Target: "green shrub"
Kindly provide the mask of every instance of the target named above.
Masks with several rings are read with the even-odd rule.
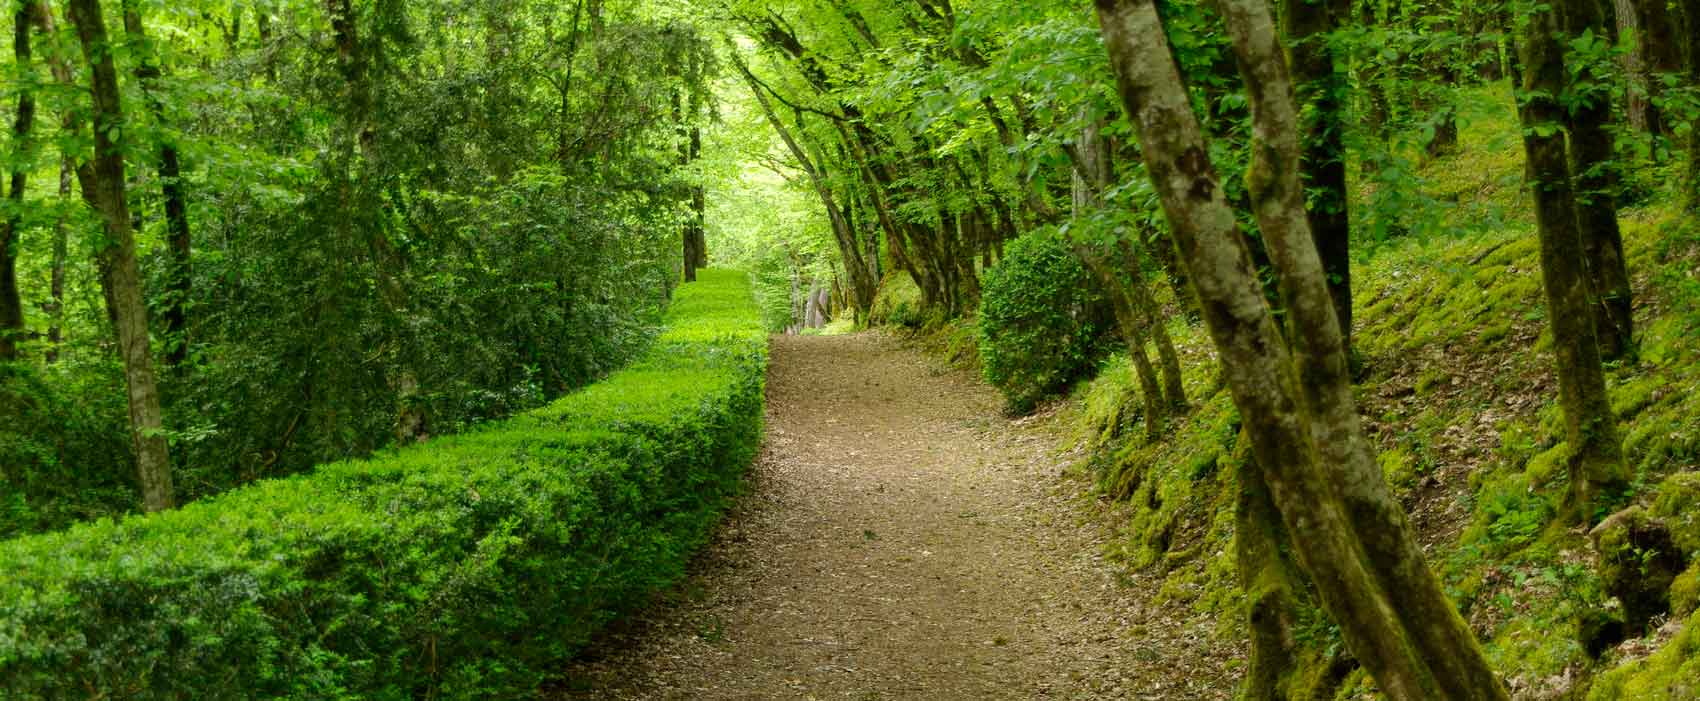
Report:
[[[1094,342],[1111,327],[1101,294],[1082,264],[1071,255],[1064,233],[1048,227],[1025,234],[1008,245],[1005,258],[985,273],[978,324],[980,356],[985,379],[1001,391],[1014,414],[1029,411],[1036,402],[1061,391],[1092,370],[1098,358]]]
[[[128,414],[123,392],[110,390],[123,387],[122,373],[115,359],[109,356],[94,363],[80,364],[74,359],[40,369],[23,363],[0,363],[0,416],[8,419],[0,422],[0,539],[43,531],[99,516],[122,513],[136,504],[138,490],[128,437]]]
[[[736,488],[760,441],[767,342],[744,274],[705,270],[700,282],[680,288],[663,333],[649,352],[626,370],[536,411],[472,432],[287,479],[266,481],[160,515],[94,523],[0,545],[0,699],[112,696],[137,699],[327,699],[508,698],[529,694],[552,667],[581,647],[600,626],[676,579]]]

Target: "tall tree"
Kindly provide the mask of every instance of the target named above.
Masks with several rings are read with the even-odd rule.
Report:
[[[1526,18],[1527,25],[1521,41],[1524,74],[1520,94],[1520,116],[1523,126],[1528,179],[1534,197],[1540,240],[1542,274],[1557,363],[1560,397],[1565,417],[1571,491],[1571,517],[1591,524],[1600,497],[1621,490],[1629,483],[1614,415],[1606,388],[1599,344],[1597,340],[1591,288],[1566,146],[1565,129],[1568,113],[1560,99],[1566,88],[1565,40],[1558,14],[1561,7],[1544,6]]]
[[[34,2],[14,0],[14,51],[17,70],[24,78],[19,88],[11,144],[8,212],[0,226],[0,362],[18,360],[18,343],[24,335],[25,319],[16,267],[19,250],[23,203],[26,195],[32,148],[30,142],[35,110],[34,88],[28,77],[32,69],[31,46],[32,17],[35,7]]]
[[[132,439],[143,495],[143,506],[148,512],[172,508],[175,504],[170,463],[150,345],[148,318],[126,193],[125,166],[121,140],[126,134],[120,90],[112,49],[98,0],[69,0],[68,10],[90,70],[95,152],[91,166],[78,169],[84,199],[100,216],[107,239],[101,243],[102,279],[116,324],[119,352],[125,369]]]
[[[1570,166],[1575,188],[1577,221],[1592,291],[1594,324],[1601,354],[1608,359],[1617,359],[1630,352],[1633,342],[1633,301],[1615,195],[1620,185],[1614,150],[1612,98],[1616,85],[1610,66],[1602,66],[1579,55],[1566,72],[1569,105],[1567,120]],[[1568,45],[1586,35],[1602,39],[1608,36],[1606,11],[1600,0],[1566,0],[1563,10]]]
[[[805,174],[827,213],[850,282],[854,313],[859,324],[865,319],[877,293],[879,282],[862,251],[857,233],[845,215],[848,209],[841,208],[821,159],[814,158],[780,117],[768,97],[770,93],[739,55],[733,52],[733,65],[744,78],[768,122],[786,145],[791,154]]]
[[[1507,699],[1507,692],[1489,669],[1471,633],[1424,562],[1399,505],[1389,491],[1356,415],[1342,336],[1316,245],[1309,232],[1297,167],[1301,157],[1291,81],[1265,0],[1225,0],[1221,4],[1254,108],[1255,162],[1248,179],[1258,220],[1278,269],[1293,328],[1291,348],[1278,330],[1214,167],[1153,0],[1097,0],[1096,6],[1122,98],[1138,130],[1149,173],[1194,286],[1256,459],[1305,569],[1315,581],[1320,601],[1338,624],[1349,647],[1391,699]]]
[[[163,99],[158,95],[160,79],[165,75],[159,57],[146,31],[138,0],[122,0],[123,20],[127,37],[136,52],[135,74],[155,127],[161,135],[157,168],[160,177],[167,232],[168,266],[163,308],[161,312],[167,348],[165,355],[166,363],[173,366],[181,364],[188,357],[188,304],[192,291],[191,232],[178,148],[169,134]]]
[[[1673,12],[1671,0],[1633,0],[1637,11],[1638,49],[1643,68],[1649,76],[1649,91],[1655,103],[1666,97],[1665,78],[1683,71],[1684,43],[1678,18]],[[1665,114],[1655,106],[1649,109],[1648,130],[1655,135],[1672,136],[1675,125],[1670,123],[1672,115]]]
[[[44,309],[48,324],[48,347],[45,354],[45,361],[50,364],[58,362],[64,337],[64,318],[67,268],[69,264],[68,231],[62,209],[55,219],[52,236],[49,281],[49,297]],[[59,180],[59,199],[61,203],[69,201],[71,196],[74,168],[70,159],[61,157]]]

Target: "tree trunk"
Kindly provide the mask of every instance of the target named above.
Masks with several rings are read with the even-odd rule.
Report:
[[[1289,55],[1298,101],[1311,107],[1303,124],[1304,153],[1302,171],[1304,184],[1310,196],[1308,219],[1326,274],[1349,355],[1351,351],[1352,307],[1348,197],[1346,186],[1345,110],[1347,94],[1344,59],[1337,60],[1328,43],[1331,32],[1351,21],[1350,0],[1292,0],[1282,3],[1284,32],[1291,39]]]
[[[692,240],[693,266],[700,269],[708,266],[708,254],[706,242],[706,189],[700,185],[692,186],[691,197],[691,226],[690,233]],[[702,133],[700,127],[693,127],[691,131],[691,149],[693,162],[699,158],[702,146]]]
[[[68,234],[64,214],[59,214],[54,225],[52,243],[49,298],[45,311],[48,318],[48,348],[45,355],[46,363],[51,364],[58,362],[63,341],[63,319],[67,268],[69,260],[68,251]],[[59,197],[62,202],[70,199],[73,165],[69,157],[62,157],[59,181]]]
[[[1075,245],[1076,255],[1101,278],[1108,290],[1126,310],[1139,337],[1140,346],[1134,360],[1149,365],[1143,346],[1145,336],[1150,336],[1155,343],[1163,376],[1163,411],[1158,416],[1183,415],[1190,409],[1186,396],[1179,359],[1162,313],[1151,294],[1144,273],[1143,261],[1130,241],[1117,238],[1111,253],[1101,255],[1082,245]],[[1103,191],[1113,184],[1115,172],[1112,152],[1101,133],[1101,124],[1088,124],[1078,144],[1067,150],[1074,164],[1073,197],[1076,218],[1083,217],[1104,206]],[[1137,341],[1130,336],[1127,340],[1130,346]]]
[[[1625,107],[1628,120],[1635,131],[1644,133],[1649,130],[1653,116],[1651,104],[1648,99],[1648,82],[1645,70],[1645,64],[1639,39],[1641,33],[1635,0],[1611,0],[1613,3],[1617,37],[1636,37],[1636,44],[1621,55],[1620,62],[1627,84],[1627,97]]]
[[[106,272],[103,278],[116,319],[120,354],[125,370],[132,438],[143,494],[143,508],[150,512],[173,508],[175,501],[168,450],[163,430],[161,406],[150,349],[147,313],[125,189],[125,168],[121,145],[113,138],[125,135],[119,85],[111,48],[98,0],[70,0],[68,8],[92,76],[95,158],[91,167],[84,169],[83,197],[101,216],[107,238],[100,252]]]
[[[1152,0],[1097,0],[1098,12],[1122,98],[1139,132],[1148,170],[1197,293],[1227,379],[1266,482],[1324,608],[1340,626],[1347,644],[1391,699],[1507,699],[1507,693],[1489,669],[1470,632],[1425,565],[1399,505],[1388,490],[1356,414],[1340,328],[1306,216],[1297,166],[1301,157],[1291,86],[1267,5],[1261,0],[1224,0],[1221,5],[1253,104],[1256,164],[1248,177],[1259,222],[1279,271],[1296,343],[1289,352],[1264,298],[1235,217],[1225,197]]]
[[[191,241],[186,199],[182,181],[178,150],[168,137],[159,146],[159,169],[168,235],[169,269],[166,276],[167,288],[161,313],[166,337],[165,363],[175,367],[185,361],[188,355],[187,309],[192,291]],[[124,26],[130,42],[136,47],[138,61],[135,73],[154,123],[163,131],[165,118],[163,105],[155,90],[163,72],[149,39],[136,0],[122,0]]]
[[[35,110],[35,98],[28,79],[20,82],[13,128],[9,188],[10,212],[0,224],[0,363],[19,360],[18,344],[25,336],[25,319],[16,267],[19,252],[23,205],[27,189],[28,166],[32,149],[30,142]],[[14,49],[16,65],[20,75],[28,75],[31,69],[31,30],[33,3],[19,2],[14,7]]]
[[[1146,349],[1145,323],[1141,320],[1128,291],[1128,286],[1115,271],[1115,266],[1085,244],[1073,244],[1071,248],[1075,257],[1099,282],[1111,300],[1120,332],[1135,368],[1143,401],[1147,440],[1153,443],[1161,439],[1162,423],[1168,416],[1157,375]]]
[[[1626,265],[1616,201],[1619,179],[1611,130],[1612,112],[1611,95],[1603,90],[1580,92],[1568,113],[1570,168],[1575,180],[1578,225],[1595,302],[1592,307],[1600,354],[1607,359],[1619,359],[1631,351],[1633,342],[1632,289]],[[1565,10],[1566,34],[1574,37],[1590,31],[1595,36],[1607,36],[1606,18],[1599,0],[1567,0]],[[1613,78],[1604,67],[1584,67],[1584,83],[1611,85]]]
[[[1185,392],[1181,364],[1162,311],[1152,296],[1143,272],[1143,260],[1127,240],[1119,240],[1117,244],[1121,269],[1127,271],[1131,279],[1126,286],[1128,298],[1149,330],[1156,347],[1163,378],[1164,398],[1173,415],[1184,415],[1191,409]]]
[[[1247,599],[1247,621],[1250,632],[1251,652],[1241,701],[1303,701],[1289,693],[1283,681],[1298,663],[1296,657],[1294,584],[1297,574],[1288,554],[1290,546],[1280,516],[1254,457],[1248,436],[1242,432],[1234,454],[1239,492],[1236,505],[1234,546],[1238,579]]]
[[[1683,34],[1688,38],[1687,65],[1687,76],[1689,87],[1700,87],[1700,0],[1684,0],[1682,5],[1684,26]],[[1691,127],[1689,131],[1689,157],[1686,187],[1685,205],[1691,215],[1700,216],[1700,123]]]
[[[1683,72],[1683,49],[1677,17],[1671,12],[1670,0],[1634,0],[1637,12],[1639,48],[1645,71],[1649,76],[1650,96],[1655,101],[1665,97],[1666,90],[1660,76]],[[1648,131],[1655,135],[1672,136],[1674,125],[1667,123],[1669,117],[1656,107],[1649,107]]]
[[[1563,131],[1567,113],[1556,97],[1563,93],[1567,74],[1555,11],[1549,8],[1531,15],[1523,41],[1523,99],[1520,107],[1529,182],[1535,201],[1541,252],[1541,265],[1556,358],[1561,402],[1565,414],[1571,484],[1570,517],[1592,524],[1601,496],[1614,495],[1628,485],[1628,474],[1622,458],[1621,445],[1606,386],[1590,300],[1590,289]]]

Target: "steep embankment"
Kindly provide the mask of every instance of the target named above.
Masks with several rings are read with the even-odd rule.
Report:
[[[882,335],[774,338],[766,447],[758,460],[752,489],[698,571],[670,604],[593,648],[599,656],[574,667],[558,699],[1228,699],[1233,693],[1228,668],[1234,652],[1210,640],[1211,620],[1154,602],[1155,579],[1106,565],[1100,554],[1105,533],[1101,502],[1079,500],[1080,483],[1061,474],[1069,457],[1057,454],[1052,421],[1001,419],[997,396],[970,374],[947,370]]]
[[[1515,126],[1499,93],[1484,90],[1462,153],[1423,170],[1422,195],[1400,204],[1416,208],[1399,216],[1414,227],[1403,237],[1366,245],[1354,272],[1358,322],[1355,337],[1364,369],[1357,399],[1388,479],[1406,506],[1432,564],[1519,699],[1595,694],[1594,698],[1689,698],[1700,691],[1700,672],[1692,661],[1700,570],[1692,566],[1669,591],[1673,612],[1618,646],[1608,636],[1591,638],[1607,648],[1598,658],[1588,652],[1576,622],[1586,617],[1618,616],[1587,536],[1556,522],[1566,488],[1562,426],[1534,234],[1521,186]],[[1243,641],[1245,616],[1233,561],[1237,415],[1217,379],[1203,330],[1178,319],[1170,327],[1187,358],[1189,394],[1200,400],[1193,414],[1167,427],[1163,441],[1148,444],[1133,427],[1139,419],[1135,377],[1121,357],[1079,392],[1078,440],[1093,455],[1088,464],[1104,493],[1129,505],[1130,516],[1109,552],[1136,570],[1156,573],[1164,603],[1216,617],[1221,641]],[[1700,518],[1689,506],[1700,498],[1700,277],[1700,230],[1669,203],[1654,198],[1624,209],[1624,229],[1636,297],[1639,357],[1610,368],[1611,393],[1636,481],[1629,501],[1643,505],[1675,531],[1675,547],[1685,559],[1700,550]],[[1325,656],[1340,652],[1337,630],[1318,620],[1299,633],[1303,644]],[[1378,195],[1371,186],[1358,218],[1376,222]],[[1345,690],[1368,688],[1360,675]]]

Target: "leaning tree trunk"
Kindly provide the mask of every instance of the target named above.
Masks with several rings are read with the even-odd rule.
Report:
[[[1130,300],[1149,329],[1156,348],[1162,373],[1165,400],[1173,415],[1184,415],[1191,409],[1185,390],[1181,365],[1178,354],[1161,309],[1152,295],[1145,277],[1142,258],[1129,242],[1124,239],[1117,241],[1117,248],[1120,255],[1120,266],[1131,278],[1126,286]]]
[[[1125,313],[1138,338],[1124,333],[1131,350],[1138,348],[1132,356],[1141,373],[1149,370],[1151,364],[1145,353],[1144,338],[1148,335],[1155,345],[1162,374],[1162,393],[1161,410],[1150,416],[1184,415],[1190,408],[1185,393],[1181,365],[1162,313],[1151,294],[1144,272],[1143,261],[1130,241],[1117,237],[1107,254],[1100,254],[1083,245],[1076,245],[1075,253],[1103,282],[1118,303],[1118,315]],[[1109,146],[1099,124],[1087,124],[1077,145],[1067,150],[1074,164],[1073,193],[1075,216],[1080,217],[1105,206],[1102,194],[1115,183],[1114,151]],[[1155,395],[1155,382],[1146,390]]]
[[[1152,0],[1097,0],[1098,12],[1123,99],[1139,132],[1149,173],[1195,287],[1230,388],[1268,486],[1324,608],[1339,625],[1348,645],[1391,699],[1506,699],[1506,691],[1488,668],[1479,647],[1424,562],[1399,505],[1387,487],[1356,414],[1339,323],[1307,220],[1297,166],[1301,154],[1291,86],[1268,8],[1261,0],[1224,0],[1221,4],[1252,99],[1257,163],[1249,177],[1259,222],[1279,271],[1296,341],[1290,352],[1265,301],[1235,216],[1227,201]]]
[[[1522,43],[1524,72],[1521,111],[1529,182],[1535,199],[1548,316],[1551,320],[1561,400],[1570,455],[1571,517],[1592,524],[1599,497],[1621,491],[1629,483],[1617,428],[1606,387],[1590,298],[1591,293],[1566,150],[1564,126],[1568,114],[1557,98],[1563,91],[1567,74],[1556,13],[1550,7],[1531,16]]]
[[[1615,200],[1619,182],[1611,129],[1612,113],[1611,94],[1597,89],[1580,93],[1568,113],[1570,167],[1576,190],[1576,216],[1595,302],[1592,307],[1599,349],[1605,359],[1619,359],[1631,351],[1633,340],[1632,294]],[[1603,9],[1598,0],[1565,0],[1565,33],[1574,37],[1590,31],[1594,36],[1608,36]],[[1611,85],[1612,77],[1597,66],[1582,67],[1588,78],[1570,85],[1574,90],[1588,84]]]
[[[159,393],[152,362],[147,315],[125,187],[125,168],[121,145],[113,138],[125,134],[119,85],[108,38],[98,0],[70,0],[69,9],[92,79],[95,156],[92,166],[81,170],[84,199],[101,215],[107,239],[100,256],[106,273],[102,276],[116,321],[120,355],[125,369],[132,438],[143,495],[143,507],[150,512],[173,508],[175,503],[167,444],[165,439]]]
[[[30,142],[35,110],[34,93],[27,78],[20,83],[14,120],[9,188],[10,211],[0,225],[0,362],[15,361],[19,358],[18,343],[24,336],[25,320],[16,268],[19,251],[23,204],[27,190],[28,162],[31,149]],[[30,2],[16,3],[14,15],[14,49],[16,65],[21,75],[27,76],[31,68],[31,27],[34,4]]]
[[[1168,415],[1155,368],[1147,352],[1145,328],[1127,290],[1127,285],[1116,273],[1114,267],[1103,257],[1084,244],[1074,244],[1071,249],[1075,257],[1100,283],[1111,300],[1118,327],[1135,369],[1143,402],[1147,441],[1154,443],[1160,440],[1163,421]]]

